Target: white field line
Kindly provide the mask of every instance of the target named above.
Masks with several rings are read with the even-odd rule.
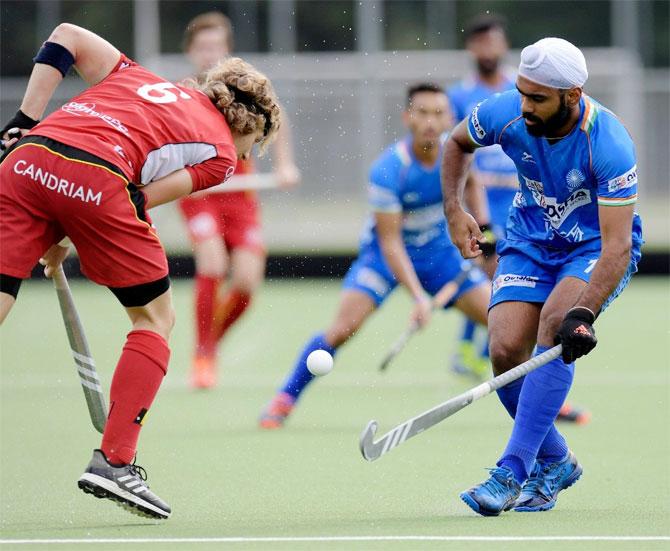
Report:
[[[47,545],[56,544],[126,544],[133,543],[148,544],[155,543],[162,544],[173,543],[178,544],[187,543],[289,543],[310,542],[315,543],[338,542],[370,542],[383,541],[416,542],[544,542],[653,542],[670,541],[670,536],[554,536],[455,536],[400,535],[396,536],[317,536],[295,537],[222,537],[184,538],[98,538],[76,539],[6,539],[0,540],[0,544],[16,545],[25,544],[43,544]]]

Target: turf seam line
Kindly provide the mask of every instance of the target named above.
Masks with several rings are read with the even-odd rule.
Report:
[[[610,536],[606,535],[598,536],[455,536],[400,535],[396,536],[325,536],[267,537],[241,536],[237,537],[167,538],[100,538],[78,539],[6,539],[0,540],[0,544],[93,544],[148,543],[248,543],[257,542],[261,543],[322,542],[359,542],[390,541],[455,541],[490,542],[573,541],[626,541],[635,542],[670,541],[670,536]]]

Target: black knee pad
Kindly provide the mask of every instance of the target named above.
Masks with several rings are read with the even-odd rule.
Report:
[[[170,287],[170,281],[169,276],[165,276],[164,278],[151,282],[128,287],[109,287],[110,291],[114,294],[124,307],[139,307],[144,306],[167,291]]]
[[[8,294],[12,296],[16,299],[23,279],[0,273],[0,292]]]

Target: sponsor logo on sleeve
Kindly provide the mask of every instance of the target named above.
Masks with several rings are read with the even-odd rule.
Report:
[[[495,293],[502,288],[511,286],[522,287],[535,288],[539,279],[538,277],[518,274],[501,274],[493,281],[493,293]]]
[[[615,178],[608,180],[608,192],[612,193],[624,189],[629,188],[637,184],[637,168],[635,164],[630,170],[623,174]]]
[[[486,131],[482,127],[478,118],[478,110],[481,104],[478,104],[473,110],[470,118],[476,134],[479,139],[483,139],[486,135]]]

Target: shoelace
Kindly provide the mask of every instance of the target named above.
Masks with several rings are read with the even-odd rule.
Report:
[[[483,483],[483,487],[487,489],[490,493],[496,497],[504,493],[508,489],[508,485],[500,481],[495,475],[498,474],[502,474],[500,468],[489,468],[488,471],[491,477]],[[505,475],[505,481],[507,481],[507,475]]]
[[[546,476],[551,470],[552,465],[545,465],[540,468],[535,469],[523,487],[524,493],[530,493],[539,494],[544,497],[548,497],[552,496],[557,486],[558,476],[548,477]]]
[[[139,465],[136,464],[136,458],[134,458],[133,463],[129,465],[129,470],[131,474],[136,475],[144,482],[147,480],[148,476],[145,469]]]

